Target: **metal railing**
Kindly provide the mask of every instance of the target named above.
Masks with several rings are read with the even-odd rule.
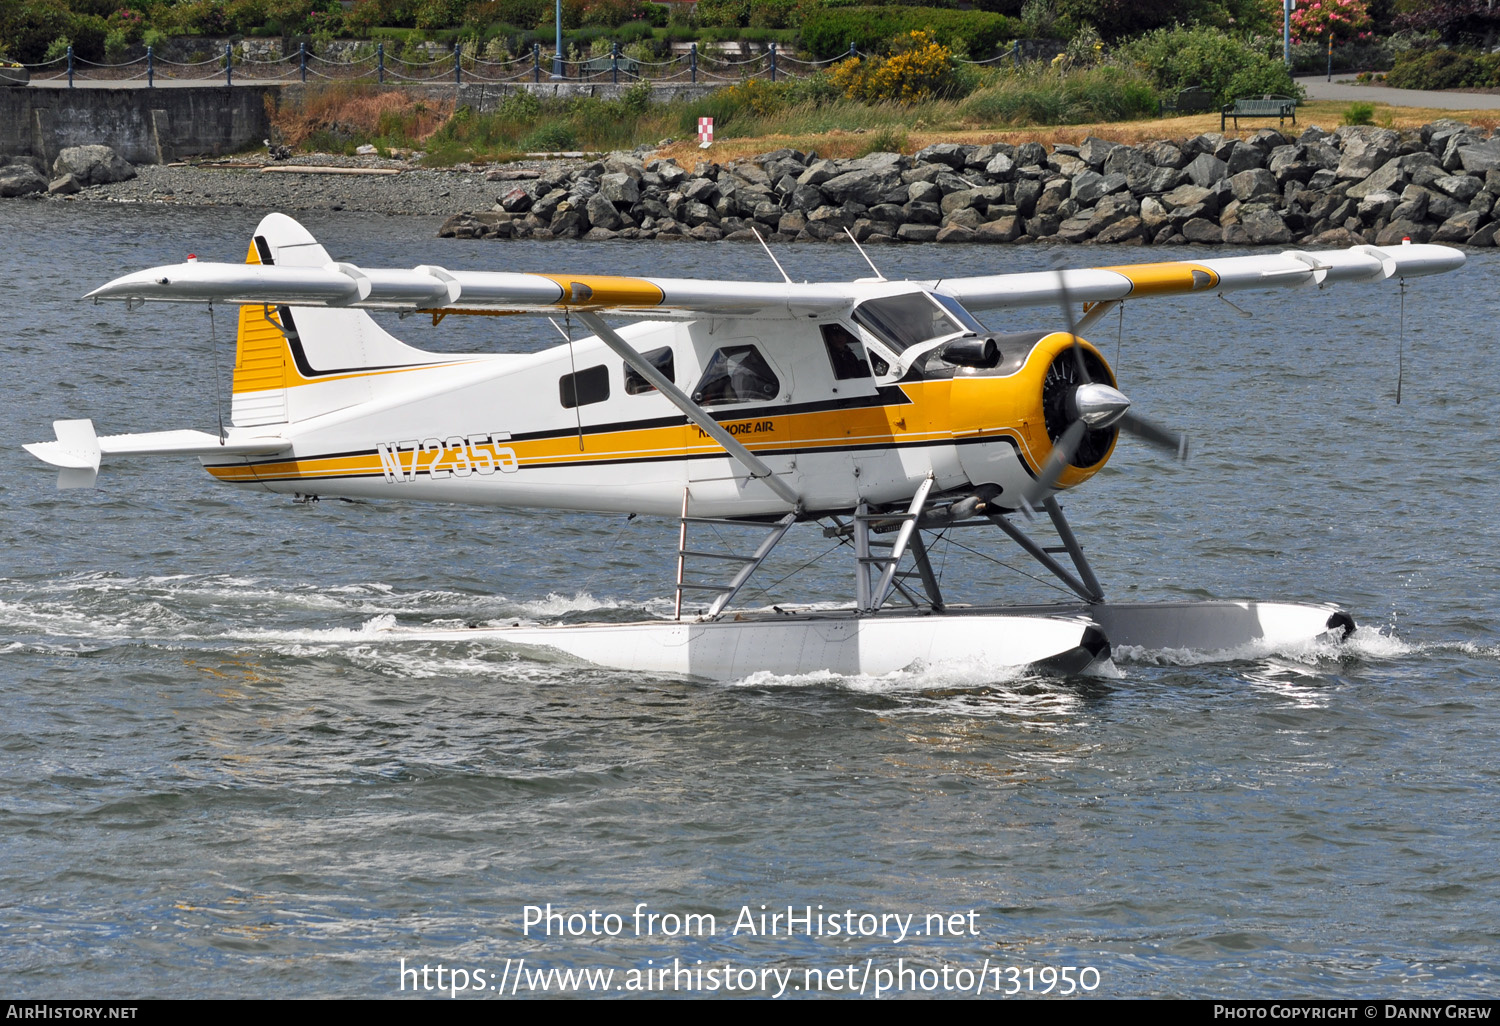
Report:
[[[691,43],[690,51],[659,62],[627,56],[617,43],[607,52],[573,60],[542,51],[540,44],[533,44],[530,53],[504,60],[487,60],[455,44],[452,52],[426,60],[410,60],[386,52],[383,41],[347,59],[331,59],[309,51],[304,42],[295,53],[268,60],[235,54],[233,46],[226,44],[222,53],[202,60],[183,62],[156,56],[152,47],[134,60],[112,63],[93,62],[77,56],[70,45],[63,57],[24,66],[33,81],[102,82],[142,82],[149,88],[161,81],[198,81],[228,86],[317,81],[372,81],[378,83],[488,83],[560,81],[626,83],[642,80],[665,83],[731,84],[751,79],[774,81],[807,77],[833,64],[862,54],[852,45],[841,56],[823,60],[804,60],[783,54],[773,42],[765,53],[742,59],[731,58]]]

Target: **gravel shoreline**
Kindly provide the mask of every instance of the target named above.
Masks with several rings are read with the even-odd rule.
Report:
[[[35,198],[48,202],[101,202],[171,206],[234,206],[271,209],[289,213],[313,210],[340,210],[392,214],[448,216],[458,211],[490,208],[513,184],[542,175],[568,172],[588,162],[580,158],[526,161],[491,167],[462,165],[443,169],[418,168],[404,162],[374,158],[347,158],[314,153],[279,162],[253,157],[209,164],[185,165],[137,165],[135,178],[110,184],[91,186],[70,195],[39,195]],[[285,166],[400,170],[399,174],[383,175],[311,173],[261,170]]]

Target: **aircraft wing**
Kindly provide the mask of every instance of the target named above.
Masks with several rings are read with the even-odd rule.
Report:
[[[456,271],[425,265],[410,269],[363,269],[347,263],[331,263],[320,267],[190,262],[127,274],[91,292],[84,298],[218,303],[340,307],[413,312],[556,313],[569,309],[638,313],[683,311],[698,314],[808,313],[842,307],[865,294],[852,284],[768,283],[589,275]]]
[[[837,312],[865,299],[930,288],[977,310],[1030,306],[1055,306],[1063,295],[1076,302],[1097,303],[1153,296],[1417,277],[1455,269],[1465,262],[1462,252],[1438,245],[1357,246],[1341,251],[1283,253],[1070,270],[1025,272],[919,282],[891,282],[878,279],[825,283],[764,282],[451,270],[427,264],[409,269],[368,269],[332,260],[299,223],[274,213],[261,222],[248,263],[187,262],[127,274],[89,293],[85,298],[258,305],[314,306],[435,313],[554,313],[569,310],[674,316],[716,315],[801,316]]]
[[[1127,265],[1088,269],[1033,272],[947,279],[931,283],[936,290],[975,310],[1058,305],[1063,286],[1072,302],[1094,303],[1157,296],[1349,282],[1374,282],[1393,277],[1412,278],[1447,272],[1465,264],[1463,252],[1445,246],[1404,244],[1392,247],[1358,246],[1338,251],[1288,251],[1272,254]]]

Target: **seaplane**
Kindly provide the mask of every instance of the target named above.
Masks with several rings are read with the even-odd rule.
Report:
[[[629,623],[494,622],[442,629],[396,628],[397,640],[487,640],[625,670],[734,680],[758,671],[879,675],[950,659],[1068,674],[1108,665],[1113,645],[1227,654],[1345,637],[1355,621],[1338,605],[1268,601],[1110,602],[1056,497],[1097,477],[1124,435],[1183,458],[1187,440],[1135,411],[1102,352],[1081,335],[1126,299],[1402,281],[1459,269],[1465,256],[1447,246],[1407,244],[926,280],[889,280],[879,272],[850,282],[731,281],[416,268],[374,269],[337,261],[294,219],[272,213],[258,224],[243,264],[195,260],[129,273],[87,294],[94,301],[201,303],[238,308],[238,328],[227,426],[99,436],[90,420],[56,420],[55,439],[25,447],[58,471],[59,488],[94,486],[104,457],[194,456],[220,484],[287,495],[473,504],[530,510],[647,515],[678,520],[674,616]],[[1070,592],[1060,605],[949,603],[929,549],[938,539],[976,527],[999,533]],[[736,609],[735,600],[777,545],[799,525],[816,525],[845,552],[853,603]],[[369,312],[409,315],[523,315],[552,320],[566,340],[536,353],[443,354],[398,341]],[[1031,315],[1052,325],[992,332],[975,315],[986,310],[1011,322]],[[704,532],[736,534],[738,552],[699,544]]]

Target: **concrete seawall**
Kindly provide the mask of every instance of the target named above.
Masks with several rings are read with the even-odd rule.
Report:
[[[254,85],[157,89],[56,89],[46,88],[0,89],[0,153],[36,157],[50,164],[61,148],[90,144],[107,144],[132,164],[164,163],[187,155],[231,153],[258,143],[270,133],[264,96],[279,87]]]
[[[299,84],[237,84],[233,86],[174,86],[167,88],[63,88],[39,87],[0,89],[0,154],[37,157],[50,165],[61,148],[91,144],[107,144],[132,164],[163,163],[190,156],[221,155],[259,146],[270,134],[266,94],[290,97],[306,87]],[[540,83],[465,83],[457,88],[457,102],[482,113],[494,107],[505,95],[523,89],[543,97],[614,96],[629,88],[628,84],[552,82],[544,77]],[[659,98],[694,98],[714,89],[710,84],[653,83],[653,95]],[[455,85],[435,83],[404,87],[432,98],[453,98]]]

